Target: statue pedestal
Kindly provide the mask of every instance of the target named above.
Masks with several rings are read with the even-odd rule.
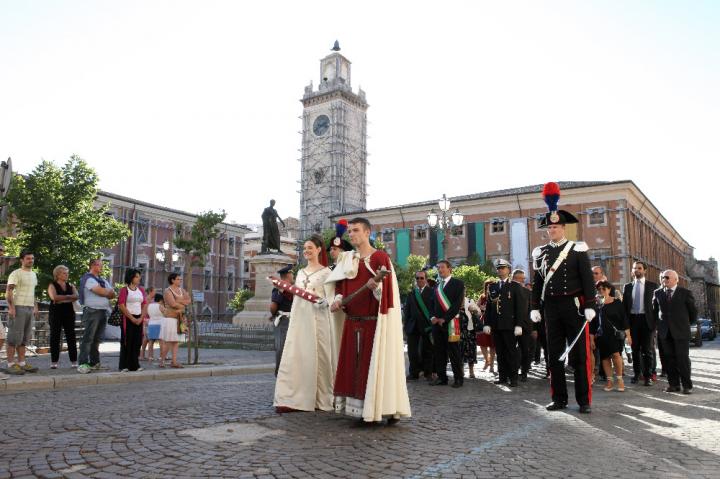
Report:
[[[262,254],[253,257],[248,260],[251,266],[251,271],[253,271],[255,288],[254,291],[255,295],[246,302],[243,311],[236,314],[233,318],[233,325],[269,325],[271,295],[273,287],[271,283],[267,279],[268,276],[278,276],[277,271],[289,264],[295,264],[293,259],[283,254]]]

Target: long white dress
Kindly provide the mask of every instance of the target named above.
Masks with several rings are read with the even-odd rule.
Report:
[[[286,407],[303,411],[312,411],[316,410],[333,411],[333,387],[338,355],[337,334],[329,308],[325,306],[319,308],[296,296],[293,301],[287,335],[277,377],[274,398],[274,407]],[[305,269],[298,271],[295,285],[321,297],[331,299],[334,295],[334,284],[324,285],[325,281],[330,272],[328,267],[308,274]]]

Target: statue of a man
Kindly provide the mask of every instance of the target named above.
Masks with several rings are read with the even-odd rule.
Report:
[[[280,244],[280,235],[277,221],[278,219],[284,228],[285,224],[274,208],[275,200],[271,199],[269,207],[265,208],[262,214],[263,230],[263,237],[261,250],[261,254],[265,254],[270,253],[271,250],[281,251]]]

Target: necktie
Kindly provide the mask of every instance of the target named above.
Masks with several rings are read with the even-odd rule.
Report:
[[[667,301],[670,302],[672,297],[672,289],[668,288],[667,291]]]
[[[638,280],[635,285],[635,288],[633,300],[633,314],[640,314],[641,310],[642,299],[641,294],[641,284]]]

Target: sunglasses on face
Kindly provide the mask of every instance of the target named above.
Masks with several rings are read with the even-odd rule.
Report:
[[[662,276],[662,279],[667,280],[671,279],[670,278],[669,276]]]

